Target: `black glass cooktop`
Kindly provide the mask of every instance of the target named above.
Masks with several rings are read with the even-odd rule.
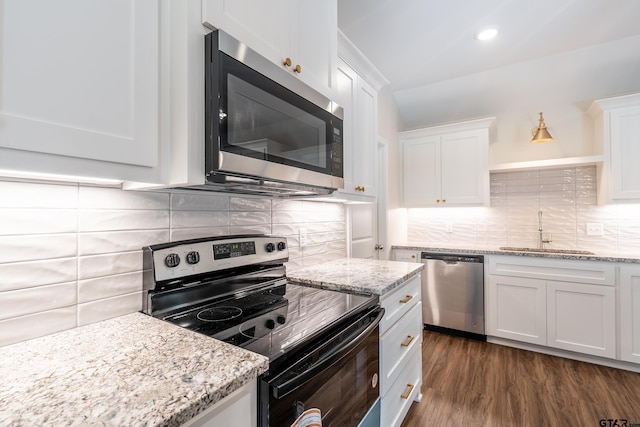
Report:
[[[288,283],[279,283],[248,293],[221,299],[211,304],[198,306],[170,316],[166,320],[186,328],[267,356],[271,361],[309,339],[315,334],[340,322],[351,314],[360,312],[377,303],[377,297],[352,294],[314,288]]]

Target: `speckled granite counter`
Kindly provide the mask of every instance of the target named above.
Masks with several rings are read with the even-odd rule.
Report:
[[[0,426],[178,426],[266,371],[268,367],[268,358],[138,313],[125,316],[0,348]]]
[[[494,248],[480,247],[440,247],[405,245],[395,245],[390,248],[393,249],[439,252],[460,253],[494,255],[507,255],[529,257],[535,257],[560,259],[584,260],[629,263],[640,263],[640,253],[637,257],[629,256],[622,256],[603,253],[595,253],[592,255],[561,253],[551,252],[530,252],[507,250],[502,250]]]
[[[303,268],[286,273],[289,280],[312,286],[333,290],[369,293],[379,295],[384,295],[405,281],[419,273],[424,266],[420,263],[416,264],[404,262],[347,258]]]

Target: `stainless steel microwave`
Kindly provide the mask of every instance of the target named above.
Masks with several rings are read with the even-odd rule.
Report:
[[[213,190],[279,196],[325,195],[344,187],[343,170],[343,108],[308,86],[290,72],[268,60],[219,29],[205,36],[205,154],[206,184]]]

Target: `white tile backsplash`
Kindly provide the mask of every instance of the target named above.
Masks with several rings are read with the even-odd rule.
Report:
[[[87,256],[78,257],[78,279],[87,279],[107,276],[131,272],[140,270],[142,263],[142,250],[132,252],[120,252],[101,255]]]
[[[16,208],[0,208],[0,236],[36,234],[68,233],[77,231],[77,210],[59,209],[36,209],[26,208],[22,209]]]
[[[3,292],[0,301],[0,320],[56,309],[75,305],[77,301],[77,286],[76,282],[70,282],[60,284],[34,287],[23,289]]]
[[[143,246],[148,245],[166,242],[170,240],[170,231],[166,229],[159,230],[141,230],[115,231],[91,233],[78,233],[78,255],[92,255],[119,252],[126,252],[140,250]]]
[[[0,236],[0,264],[5,263],[35,260],[59,258],[77,256],[77,233],[69,233],[67,234],[35,235]]]
[[[184,239],[232,234],[277,234],[287,236],[291,252],[288,268],[303,267],[346,256],[346,236],[345,213],[343,205],[332,203],[233,196],[180,190],[140,192],[81,185],[40,183],[0,180],[0,278],[0,346],[48,334],[140,310],[142,298],[142,246]],[[308,246],[299,247],[298,237],[300,228],[307,229]]]
[[[63,308],[41,312],[29,315],[16,317],[0,321],[0,345],[4,345],[18,342],[50,334],[73,328],[77,326],[77,313],[78,311],[76,306],[68,306]]]
[[[103,320],[120,316],[139,311],[141,307],[142,291],[98,300],[86,303],[80,303],[77,307],[77,322],[78,326],[85,325]]]
[[[13,262],[0,264],[0,292],[65,282],[74,281],[77,279],[77,258],[58,258],[43,260],[24,262]]]
[[[130,273],[113,275],[78,281],[78,303],[84,303],[104,299],[137,292],[141,291],[142,275],[142,271],[138,270]]]
[[[515,246],[536,247],[538,240],[538,211],[543,210],[543,231],[552,234],[552,241],[546,247],[559,248],[574,248],[623,255],[640,255],[640,204],[615,204],[600,206],[596,205],[597,189],[596,166],[579,167],[491,173],[491,207],[481,208],[482,214],[478,213],[477,208],[452,208],[408,209],[408,243],[417,245]],[[586,223],[603,223],[604,236],[586,236]],[[443,231],[443,220],[453,223],[453,231],[449,233]]]

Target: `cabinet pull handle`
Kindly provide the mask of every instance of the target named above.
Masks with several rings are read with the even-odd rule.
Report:
[[[410,301],[413,297],[412,295],[406,295],[406,297],[402,299],[400,299],[400,303],[404,304]]]
[[[356,191],[363,192],[365,191],[365,187],[361,186],[357,186],[355,189]]]
[[[443,198],[442,203],[446,203],[446,199],[444,199]]]
[[[408,335],[406,340],[403,342],[401,344],[402,347],[408,347],[413,340],[414,338],[414,336]]]
[[[440,203],[440,199],[437,199],[436,202],[439,203]]]
[[[300,65],[299,64],[294,67],[294,72],[299,73],[303,72],[302,71],[302,69]]]
[[[408,398],[411,394],[414,388],[414,384],[407,384],[407,388],[404,394],[403,395],[402,393],[400,397],[403,399],[408,399]]]
[[[291,58],[287,57],[287,59],[286,57],[283,63],[284,66],[289,67],[293,64],[292,63]]]

